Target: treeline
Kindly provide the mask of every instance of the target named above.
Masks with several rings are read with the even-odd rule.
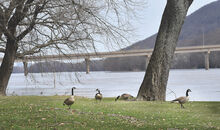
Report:
[[[86,70],[86,66],[85,62],[75,63],[67,63],[55,61],[51,62],[42,62],[34,64],[28,67],[28,71],[32,73],[49,72],[65,72],[84,71]],[[99,61],[91,61],[90,64],[91,71],[103,71],[103,61],[101,60]]]
[[[205,68],[205,53],[190,53],[186,54],[176,54],[173,59],[173,61],[171,67],[171,68],[176,69],[192,69]],[[209,62],[210,68],[220,68],[220,52],[211,52],[209,58]]]
[[[90,71],[144,71],[146,68],[146,60],[147,60],[145,56],[138,56],[136,57],[127,57],[113,58],[109,58],[102,60],[96,60],[90,61]],[[82,71],[86,71],[86,66],[85,62],[75,63],[67,63],[55,61],[51,62],[41,62],[30,65],[28,68],[29,73],[53,72],[73,72],[78,71],[78,72]],[[177,54],[175,55],[172,63],[171,66],[172,69],[192,69],[205,68],[205,53],[191,53],[189,54]],[[211,52],[210,55],[210,61],[209,59],[210,64],[210,68],[220,68],[220,52]],[[23,72],[23,67],[14,67],[13,73],[18,73]]]

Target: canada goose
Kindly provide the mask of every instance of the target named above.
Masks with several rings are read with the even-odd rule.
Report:
[[[62,104],[65,105],[69,106],[69,110],[71,106],[75,101],[74,96],[74,89],[76,89],[74,86],[72,89],[72,96],[68,97],[70,98],[65,99],[64,103]]]
[[[193,92],[189,89],[187,89],[186,94],[186,96],[183,96],[175,99],[170,102],[172,103],[176,101],[177,101],[181,104],[181,108],[184,108],[183,104],[187,102],[189,100],[189,96],[188,92]]]
[[[96,100],[100,100],[101,102],[102,98],[102,94],[101,94],[99,89],[96,89],[97,93],[96,92],[95,98]]]
[[[123,95],[117,97],[115,100],[116,102],[119,98],[119,100],[134,100],[134,97],[132,95],[124,93],[125,94],[121,94]]]

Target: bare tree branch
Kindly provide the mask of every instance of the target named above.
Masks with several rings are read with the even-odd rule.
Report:
[[[27,28],[25,28],[27,29],[23,31],[17,38],[18,42],[19,41],[25,37],[34,27],[34,26],[36,23],[35,22],[39,13],[42,11],[40,10],[43,10],[46,3],[47,3],[45,0],[42,6],[36,5],[33,18],[31,22],[30,23],[29,27]]]
[[[82,51],[90,51],[87,49],[91,49],[91,51],[96,51],[96,43],[99,42],[102,44],[109,44],[113,43],[119,45],[124,42],[128,42],[126,35],[126,33],[131,31],[127,22],[121,21],[123,15],[122,12],[126,13],[127,10],[131,9],[129,4],[132,3],[132,0],[124,1],[109,0],[101,1],[91,0],[93,1],[79,0],[74,0],[69,1],[61,0],[62,1],[56,0],[53,1],[49,0],[41,0],[37,1],[31,0],[23,0],[19,1],[13,0],[7,4],[1,3],[2,7],[5,11],[5,26],[1,25],[3,31],[5,36],[15,39],[18,43],[18,50],[17,52],[19,56],[30,55],[37,53],[41,51],[45,51],[49,48],[53,48],[59,51],[63,51],[60,49],[75,51],[73,50]],[[115,14],[115,17],[110,18],[110,14]],[[48,44],[46,43],[53,41],[53,44]],[[6,41],[5,37],[3,37],[2,41]]]
[[[0,52],[4,53],[5,51],[5,49],[4,48],[0,48]]]
[[[5,11],[5,20],[7,23],[9,19],[12,14],[13,10],[16,8],[15,3],[16,5],[16,0],[11,0],[10,4],[9,4],[8,8],[4,7],[6,8]]]

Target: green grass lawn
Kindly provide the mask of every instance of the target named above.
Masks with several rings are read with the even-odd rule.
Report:
[[[169,130],[176,129],[220,129],[220,102],[189,102],[184,105],[186,109],[181,109],[179,103],[161,102],[123,101],[119,101],[115,102],[113,98],[105,98],[102,102],[97,102],[93,99],[83,98],[77,97],[75,103],[69,111],[67,106],[62,105],[66,96],[9,96],[1,97],[0,95],[0,129],[49,129],[79,129],[94,130],[99,129],[103,130],[113,129],[111,130],[123,129],[127,130],[138,129],[171,129]]]

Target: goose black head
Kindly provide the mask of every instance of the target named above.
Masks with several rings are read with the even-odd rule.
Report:
[[[189,96],[188,92],[193,92],[189,89],[187,89],[186,94],[186,96]]]
[[[100,93],[100,91],[97,87],[96,91],[99,93]]]
[[[72,87],[72,95],[74,95],[74,89],[76,89],[76,87]]]
[[[189,89],[187,89],[187,92],[193,92]]]

